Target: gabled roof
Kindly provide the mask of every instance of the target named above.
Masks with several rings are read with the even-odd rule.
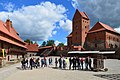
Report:
[[[87,19],[89,19],[86,13],[84,12],[80,12],[81,16]]]
[[[89,31],[88,33],[96,32],[106,30],[111,31],[117,33],[113,28],[101,22],[97,22]]]
[[[25,44],[22,40],[18,35],[18,34],[12,25],[10,28],[10,32],[7,28],[6,22],[5,24],[4,22],[0,20],[0,32],[1,32],[11,37],[12,38],[13,38],[18,41],[22,43],[22,44],[19,43],[14,45],[20,46],[18,45],[24,45],[22,46],[21,47],[27,48],[24,46]],[[14,44],[14,41],[9,42],[12,44],[13,44]],[[1,38],[0,40],[2,40]],[[12,42],[13,42],[13,43],[12,43]]]
[[[11,44],[16,45],[20,47],[26,48],[24,45],[20,44],[9,39],[2,36],[0,36],[0,40],[4,41]]]
[[[72,37],[72,31],[67,37],[67,38]]]
[[[89,18],[85,12],[80,12],[77,8],[76,11],[73,18],[74,18],[76,14],[80,14],[81,16],[82,17],[88,19],[89,19]]]
[[[99,22],[104,28],[111,31],[116,32],[113,28],[101,22]]]
[[[11,28],[9,33],[8,29],[7,31],[6,24],[2,21],[0,19],[0,31],[16,39],[22,42],[23,42],[21,38],[16,34],[18,34],[12,25],[12,27],[9,28]]]
[[[52,46],[46,46],[42,47],[39,47],[39,49],[46,49],[54,47]]]
[[[38,52],[38,48],[39,49],[37,45],[35,44],[30,44],[26,43],[27,51],[28,52]]]

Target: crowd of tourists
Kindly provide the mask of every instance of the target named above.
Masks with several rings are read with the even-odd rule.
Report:
[[[64,58],[60,57],[57,61],[57,58],[55,58],[55,67],[58,67],[62,69],[67,69],[72,70],[70,69],[77,70],[81,70],[79,69],[83,70],[83,69],[87,70],[89,70],[87,69],[92,70],[92,65],[91,67],[92,63],[92,59],[90,57],[82,58],[78,57],[74,57]],[[85,67],[84,68],[84,66],[85,66]]]
[[[87,70],[89,70],[87,69],[92,70],[91,63],[92,65],[92,59],[89,57],[84,58],[76,57],[61,57],[57,58],[59,57],[54,58],[55,59],[53,63],[53,58],[52,57],[46,58],[47,57],[42,57],[36,58],[30,57],[32,58],[27,59],[29,58],[23,58],[22,62],[21,60],[22,68],[22,69],[26,70],[24,69],[31,69],[32,70],[34,68],[46,67],[50,65],[54,66],[56,68],[63,69],[67,69],[72,70],[70,69],[75,70],[81,70],[79,69],[83,70],[83,69]],[[53,65],[54,64],[56,65]]]
[[[21,60],[22,68],[22,69],[26,70],[24,69],[31,69],[32,70],[34,68],[47,67],[47,61],[46,57],[42,58],[41,57],[41,61],[40,58],[34,58],[30,57],[32,58],[27,59],[29,58],[23,58],[22,62]],[[52,65],[52,58],[49,58],[49,65]]]

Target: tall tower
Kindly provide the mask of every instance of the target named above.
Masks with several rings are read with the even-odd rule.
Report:
[[[77,8],[76,11],[72,20],[72,45],[77,46],[82,46],[83,47],[85,40],[86,37],[89,30],[90,22],[90,20],[85,12],[79,12]]]

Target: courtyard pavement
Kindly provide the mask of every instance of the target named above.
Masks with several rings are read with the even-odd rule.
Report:
[[[8,67],[2,68],[0,70],[0,80],[120,80],[120,60],[114,60],[109,59],[105,60],[105,67],[109,69],[108,70],[107,72],[94,72],[90,71],[74,70],[65,70],[57,69],[53,68],[54,66],[55,65],[43,68],[41,68],[30,70],[22,70],[20,69],[21,65],[20,63],[15,64]]]

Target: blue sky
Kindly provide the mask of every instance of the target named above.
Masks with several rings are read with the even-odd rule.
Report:
[[[4,21],[8,18],[8,14],[12,22],[14,27],[19,34],[22,39],[26,39],[28,38],[34,41],[36,41],[40,44],[41,43],[45,40],[55,40],[56,45],[57,44],[61,42],[65,43],[65,45],[67,41],[66,36],[71,32],[72,28],[72,19],[75,12],[76,8],[87,13],[91,21],[91,26],[89,27],[92,27],[98,20],[113,27],[116,31],[120,32],[120,2],[119,0],[113,1],[115,0],[0,0],[0,19]]]
[[[20,33],[20,38],[21,36],[23,40],[24,39],[28,38],[32,40],[36,41],[40,43],[44,41],[45,40],[55,40],[56,44],[58,44],[60,42],[66,43],[66,37],[70,32],[70,30],[67,30],[63,28],[66,23],[64,23],[62,27],[59,24],[60,20],[63,20],[65,20],[63,21],[69,20],[70,24],[72,19],[72,18],[75,11],[75,9],[72,5],[70,0],[47,0],[49,1],[43,0],[23,0],[25,1],[21,0],[1,0],[0,5],[0,10],[1,12],[5,12],[5,14],[10,16],[10,19],[13,21],[16,19],[11,15],[12,14],[16,13],[13,11],[18,11],[18,9],[21,9],[24,5],[24,7],[33,6],[39,5],[40,6],[39,4],[43,3],[44,4],[46,2],[50,2],[50,4],[55,4],[55,6],[62,5],[61,8],[64,7],[66,11],[62,12],[63,13],[58,14],[58,16],[61,15],[66,15],[66,18],[68,19],[60,18],[61,19],[57,21],[54,22],[55,27],[51,29],[53,30],[49,33],[42,34],[42,36],[38,36],[38,37],[42,37],[47,34],[52,34],[47,36],[48,37],[41,38],[31,37],[31,36],[35,36],[39,34],[40,34],[42,33],[38,33],[33,35],[33,34],[31,35],[31,34],[26,37],[27,36],[22,36],[25,34],[29,34],[29,32],[25,33],[24,34],[23,29],[26,31],[27,28],[18,28],[20,24],[21,23],[16,22],[18,23],[13,22],[14,26],[16,30]],[[7,16],[5,17],[3,18],[2,16],[1,18],[4,22],[7,18]],[[66,27],[65,25],[66,29],[67,27],[70,28],[71,26],[72,25]],[[29,24],[28,26],[25,26],[29,28]],[[43,31],[47,31],[45,30],[43,29]],[[47,5],[46,3],[45,5]],[[12,13],[10,14],[8,13]],[[19,15],[18,13],[17,15]],[[38,14],[37,16],[39,16]]]

